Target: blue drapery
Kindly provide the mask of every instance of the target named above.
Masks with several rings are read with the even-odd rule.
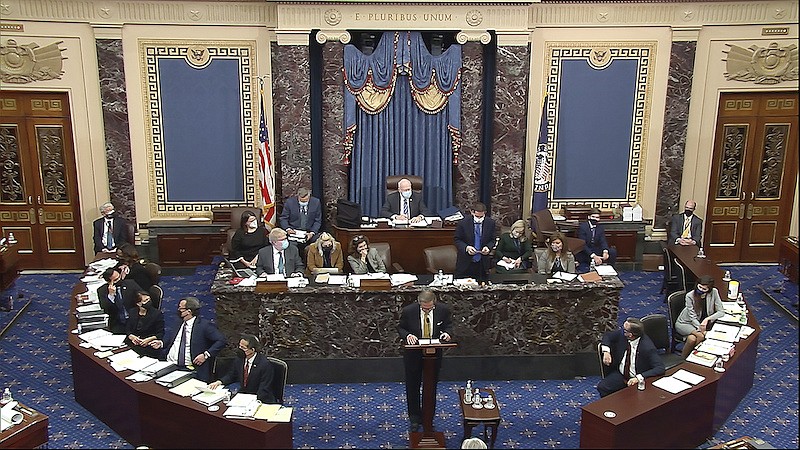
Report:
[[[439,56],[430,55],[419,32],[385,32],[372,55],[365,55],[352,45],[346,46],[344,51],[345,107],[345,153],[342,159],[351,166],[349,195],[351,200],[360,203],[364,214],[377,217],[385,195],[385,177],[397,174],[409,174],[422,176],[425,184],[424,199],[433,213],[450,206],[452,202],[452,165],[456,162],[461,143],[460,134],[460,100],[461,46],[453,45]]]

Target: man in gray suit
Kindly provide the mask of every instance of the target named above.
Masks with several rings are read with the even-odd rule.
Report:
[[[273,228],[269,234],[269,240],[272,245],[262,248],[258,253],[258,260],[256,266],[257,275],[268,274],[281,274],[289,276],[302,276],[305,268],[296,246],[289,242],[286,232],[280,228]]]
[[[701,246],[702,238],[702,219],[693,214],[696,208],[696,203],[693,199],[685,202],[685,209],[684,213],[674,215],[671,220],[670,233],[668,242],[685,246],[692,245]]]

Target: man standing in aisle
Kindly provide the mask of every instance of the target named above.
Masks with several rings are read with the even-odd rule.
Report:
[[[279,220],[280,227],[284,229],[291,240],[295,241],[298,245],[301,255],[305,254],[304,250],[307,244],[315,242],[321,229],[322,221],[322,209],[320,200],[312,196],[309,190],[304,187],[300,187],[297,191],[296,195],[286,199]],[[304,238],[295,237],[295,235],[302,235],[304,231]]]
[[[455,231],[454,239],[457,250],[457,257],[455,273],[456,278],[472,277],[479,281],[484,281],[487,277],[490,264],[490,253],[495,244],[496,224],[494,220],[486,216],[486,208],[484,204],[479,202],[473,206],[471,216],[461,220]]]

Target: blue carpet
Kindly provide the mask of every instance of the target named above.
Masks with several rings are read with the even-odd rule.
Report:
[[[77,275],[22,275],[16,288],[32,301],[29,309],[0,342],[0,388],[9,386],[16,398],[48,414],[50,418],[50,448],[130,448],[129,444],[74,401],[68,346],[65,339],[69,294]],[[743,291],[763,328],[753,389],[707,446],[745,435],[761,438],[778,448],[796,448],[798,444],[798,325],[759,293],[762,287],[782,296],[788,304],[797,303],[797,287],[784,281],[776,266],[756,267],[730,267],[734,277],[742,282]],[[294,445],[298,448],[388,448],[408,447],[403,383],[373,383],[369,384],[287,385],[287,404],[295,407],[294,426]],[[579,445],[580,406],[599,398],[594,388],[600,377],[581,379],[477,382],[478,387],[492,387],[497,394],[503,419],[497,443],[498,448],[574,448]],[[620,307],[620,323],[628,316],[638,317],[655,312],[667,313],[660,290],[661,273],[629,272],[620,274],[625,284]],[[209,292],[215,266],[202,266],[191,276],[162,277],[168,328],[174,331],[178,320],[174,315],[177,299],[189,295],[197,296],[205,305],[202,316],[213,317],[213,299]],[[448,447],[459,447],[462,433],[456,391],[463,383],[441,382],[439,388],[436,427],[445,433]]]

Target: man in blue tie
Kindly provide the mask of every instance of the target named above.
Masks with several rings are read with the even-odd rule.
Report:
[[[302,187],[297,190],[296,195],[286,199],[279,220],[280,227],[285,230],[292,240],[296,242],[302,251],[308,243],[315,242],[321,229],[322,223],[322,209],[320,200],[312,196],[308,188]]]
[[[455,231],[454,241],[458,251],[455,272],[456,278],[472,277],[479,281],[486,281],[488,274],[488,269],[491,263],[489,255],[495,244],[496,228],[496,222],[486,215],[486,206],[478,201],[471,210],[471,216],[460,221]]]
[[[128,234],[128,230],[127,221],[115,213],[115,209],[112,203],[107,202],[100,206],[101,217],[97,219],[93,222],[93,235],[94,249],[95,253],[106,252],[115,252],[117,247],[130,241]]]
[[[423,200],[421,192],[412,190],[412,182],[405,177],[398,181],[397,191],[388,194],[381,211],[381,216],[387,218],[400,222],[407,221],[414,223],[424,220],[424,217],[431,215]]]
[[[271,245],[262,248],[258,254],[258,260],[256,266],[256,271],[258,275],[267,274],[281,274],[285,276],[302,276],[304,272],[305,268],[297,247],[288,240],[287,234],[282,228],[273,228],[269,234],[269,241]]]
[[[109,331],[116,334],[124,334],[129,309],[134,307],[137,301],[137,293],[143,289],[134,281],[124,278],[125,273],[116,268],[109,268],[102,275],[106,283],[102,285],[97,289],[97,293],[101,309],[109,316]]]

